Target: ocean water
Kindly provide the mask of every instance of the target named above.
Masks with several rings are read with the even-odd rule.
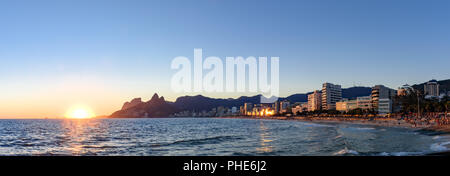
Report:
[[[161,118],[159,119],[109,119],[65,120],[0,120],[0,155],[114,155],[173,156],[187,155],[191,156],[240,155],[279,155],[300,156],[368,155],[383,156],[424,155],[428,153],[439,152],[448,150],[446,146],[450,144],[450,136],[444,134],[426,133],[410,129],[334,123],[319,123],[295,121],[248,119],[189,118]]]

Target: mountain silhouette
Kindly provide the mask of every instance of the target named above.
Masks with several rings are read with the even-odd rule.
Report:
[[[169,103],[165,101],[164,97],[160,97],[155,93],[151,99],[147,102],[139,102],[140,99],[133,99],[136,100],[131,102],[135,102],[134,106],[120,109],[122,110],[117,111],[110,115],[110,117],[115,118],[140,118],[163,117],[167,117],[179,110],[176,107]]]

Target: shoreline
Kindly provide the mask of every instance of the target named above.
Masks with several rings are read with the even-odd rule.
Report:
[[[274,117],[258,117],[258,118],[246,116],[237,116],[233,117],[218,117],[221,118],[250,119],[259,120],[257,119],[266,120],[289,120],[305,122],[320,123],[331,123],[352,124],[385,127],[404,128],[413,130],[417,130],[426,135],[446,135],[450,134],[450,125],[444,125],[440,126],[434,125],[422,125],[416,126],[404,120],[393,118],[378,118],[370,119],[334,117],[284,117],[280,116]],[[450,156],[450,149],[445,151],[438,151],[425,154],[427,156]],[[450,148],[450,145],[447,145],[447,148]]]
[[[361,118],[337,117],[302,117],[304,116],[294,117],[277,116],[269,117],[262,117],[240,116],[229,116],[227,117],[216,117],[219,118],[223,118],[246,119],[251,119],[274,120],[291,120],[307,122],[324,123],[342,123],[351,124],[366,125],[370,125],[386,127],[392,127],[405,128],[443,133],[450,134],[450,125],[436,126],[438,125],[417,124],[415,125],[404,120],[393,118],[375,118],[371,119]]]

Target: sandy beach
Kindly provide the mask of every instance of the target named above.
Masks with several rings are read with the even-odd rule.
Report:
[[[439,132],[444,133],[450,133],[450,125],[442,125],[438,126],[433,123],[421,122],[412,123],[405,120],[394,118],[370,118],[372,119],[367,118],[345,117],[307,117],[299,116],[291,117],[279,116],[263,117],[241,116],[234,116],[232,117],[220,117],[223,118],[234,118],[255,119],[259,119],[282,120],[292,120],[305,121],[319,123],[347,123],[351,124],[372,125],[390,127],[411,128],[419,130],[423,130]]]

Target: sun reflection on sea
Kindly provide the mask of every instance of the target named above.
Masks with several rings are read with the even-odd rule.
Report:
[[[62,127],[64,130],[64,136],[69,139],[68,140],[65,149],[73,155],[87,154],[86,153],[86,147],[88,147],[90,143],[92,136],[89,132],[93,129],[97,129],[99,124],[100,123],[97,123],[95,119],[67,119],[62,122]]]
[[[263,121],[260,121],[260,132],[261,130],[260,137],[260,146],[255,149],[259,152],[268,153],[273,151],[273,146],[271,146],[271,142],[273,141],[271,138],[269,131],[269,129],[265,126],[264,125]]]

